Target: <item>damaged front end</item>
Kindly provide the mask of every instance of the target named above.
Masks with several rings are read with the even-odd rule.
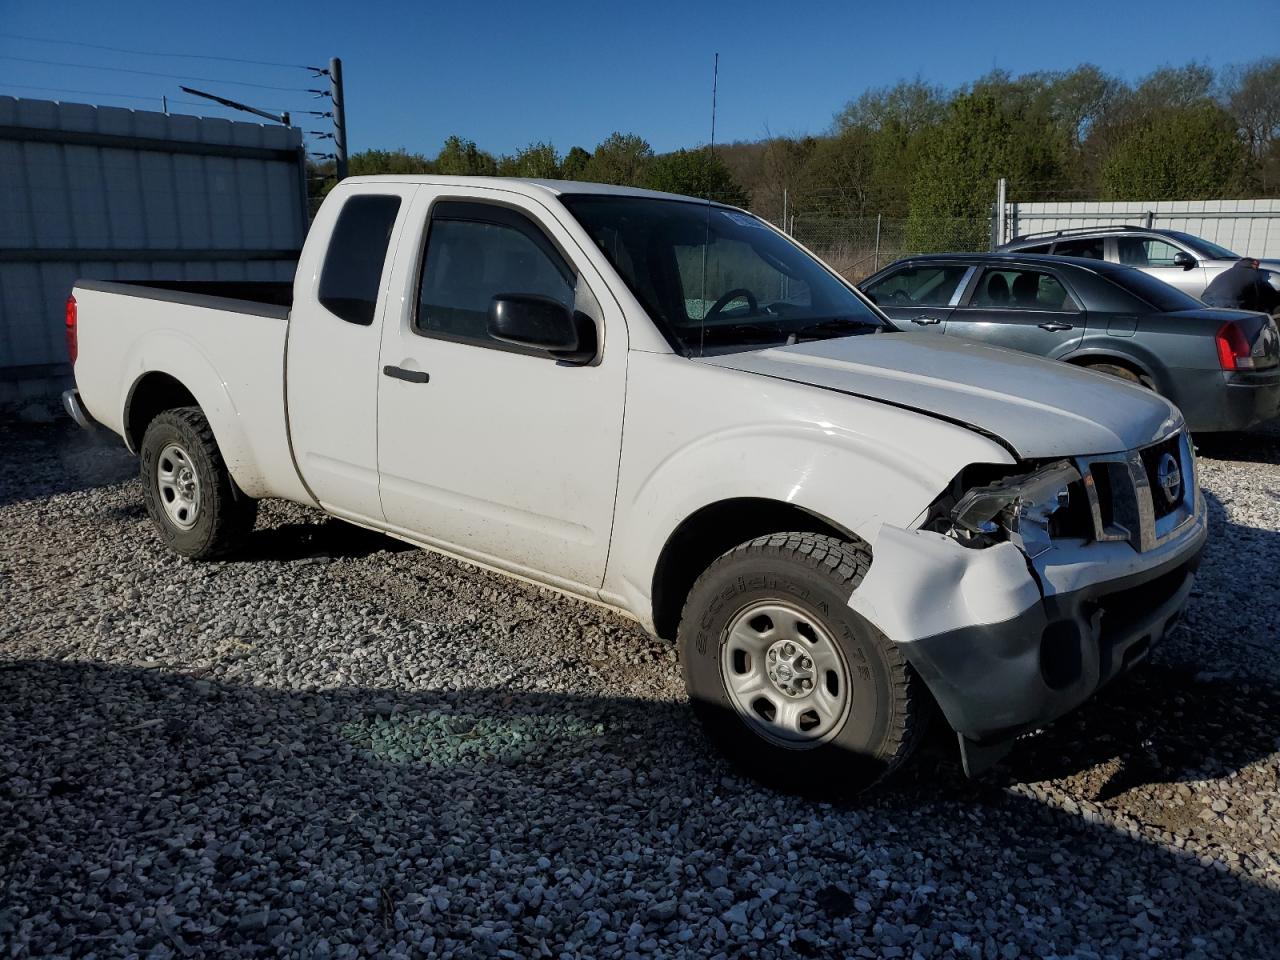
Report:
[[[850,606],[895,642],[931,691],[959,739],[966,772],[972,774],[999,760],[1017,735],[1050,722],[1084,701],[1106,682],[1141,659],[1178,619],[1189,593],[1205,537],[1203,500],[1195,487],[1193,456],[1184,435],[1179,435],[1173,457],[1184,483],[1181,514],[1165,511],[1161,535],[1119,538],[1106,510],[1100,508],[1098,477],[1118,461],[1141,465],[1152,457],[1139,450],[1130,458],[1065,459],[1013,468],[979,464],[963,471],[908,530],[884,525],[875,541],[871,569],[850,598]],[[1151,486],[1134,472],[1132,498],[1148,503],[1142,517],[1155,516]]]

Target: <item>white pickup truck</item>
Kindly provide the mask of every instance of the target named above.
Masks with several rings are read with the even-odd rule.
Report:
[[[1089,371],[975,344],[898,332],[857,290],[779,231],[742,210],[665,194],[588,184],[442,177],[348,178],[323,202],[290,285],[78,282],[66,316],[77,387],[64,400],[79,422],[105,425],[139,454],[147,508],[165,544],[192,559],[226,555],[251,531],[258,498],[277,497],[615,609],[678,644],[689,695],[711,738],[754,776],[785,789],[819,795],[869,787],[907,758],[935,701],[957,737],[969,773],[997,760],[1012,738],[1062,715],[1146,654],[1182,613],[1205,540],[1207,518],[1181,413],[1156,394]]]

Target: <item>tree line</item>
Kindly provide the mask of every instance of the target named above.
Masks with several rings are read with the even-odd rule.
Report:
[[[974,224],[987,218],[997,178],[1008,178],[1011,200],[1064,199],[1180,200],[1280,195],[1280,58],[1270,58],[1217,72],[1203,63],[1161,68],[1132,84],[1087,63],[1069,71],[1013,74],[998,70],[951,91],[918,78],[867,91],[843,106],[823,135],[765,136],[759,140],[657,153],[639,133],[614,132],[591,150],[576,145],[562,155],[551,143],[536,142],[510,155],[496,156],[461,136],[450,136],[434,158],[402,150],[366,150],[350,157],[350,174],[417,173],[535,177],[640,186],[749,206],[778,223],[785,211],[836,218],[905,217],[921,248],[973,245]]]

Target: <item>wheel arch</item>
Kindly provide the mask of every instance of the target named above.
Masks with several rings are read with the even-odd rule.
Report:
[[[1136,356],[1134,352],[1094,346],[1085,346],[1084,348],[1061,359],[1065,362],[1078,366],[1085,367],[1101,364],[1115,365],[1129,370],[1153,386],[1160,393],[1166,393],[1163,368],[1150,362],[1150,358]]]
[[[766,498],[736,497],[707,504],[686,517],[668,537],[658,557],[651,586],[653,625],[658,636],[674,641],[685,601],[698,576],[718,557],[741,544],[763,535],[785,532],[820,533],[869,547],[864,540],[827,517],[799,505]]]

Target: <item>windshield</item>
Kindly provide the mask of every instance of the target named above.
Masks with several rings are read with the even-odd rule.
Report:
[[[689,356],[879,331],[883,323],[878,314],[826,268],[753,215],[711,204],[655,198],[599,195],[570,195],[561,197],[673,345]]]
[[[1169,312],[1194,309],[1204,307],[1203,303],[1169,284],[1137,269],[1129,268],[1106,273],[1107,279],[1159,310]]]
[[[1179,231],[1165,231],[1169,236],[1180,241],[1204,258],[1211,259],[1235,260],[1240,259],[1239,255],[1222,246],[1202,238]]]

